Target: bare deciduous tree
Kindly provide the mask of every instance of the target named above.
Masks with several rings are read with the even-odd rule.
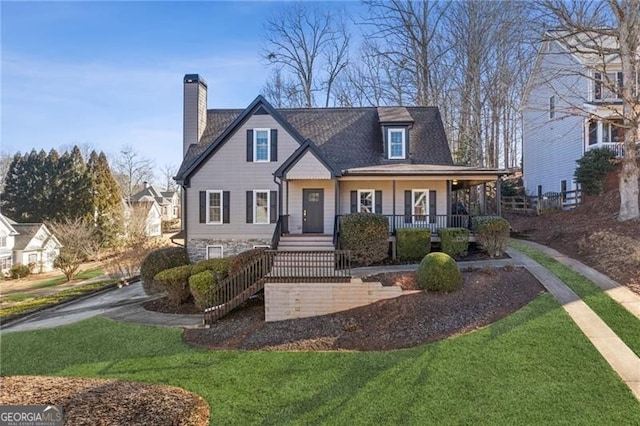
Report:
[[[154,175],[153,170],[153,160],[143,157],[131,146],[123,146],[118,154],[110,162],[112,166],[114,174],[121,188],[122,193],[125,199],[129,199],[135,192],[138,187],[145,181],[149,182],[153,180]]]
[[[285,5],[266,21],[266,44],[262,55],[271,64],[276,66],[278,70],[290,73],[295,79],[295,89],[301,93],[304,108],[315,106],[315,92],[324,92],[324,106],[328,106],[330,102],[334,83],[347,64],[348,56],[349,35],[344,24],[332,13],[301,3]],[[280,98],[285,100],[292,99],[288,95]],[[275,79],[272,84],[278,85]]]
[[[90,258],[99,259],[101,247],[100,240],[95,227],[91,221],[83,218],[78,218],[74,219],[66,219],[59,221],[51,222],[47,224],[52,233],[56,236],[63,246],[58,257],[54,262],[54,266],[62,271],[65,275],[68,281],[72,280],[75,273],[83,262]]]
[[[173,179],[176,175],[178,170],[177,166],[173,164],[166,164],[161,167],[161,172],[163,177],[164,187],[166,191],[175,191],[178,189],[178,185],[174,179]]]
[[[562,43],[567,49],[581,55],[587,55],[590,59],[590,71],[583,73],[581,77],[598,81],[601,90],[605,90],[621,98],[622,106],[600,104],[601,111],[606,111],[609,117],[613,116],[622,120],[621,126],[624,130],[624,152],[619,184],[620,200],[618,220],[623,221],[640,218],[640,212],[638,178],[640,174],[637,162],[637,147],[640,118],[639,99],[635,81],[639,70],[640,56],[640,3],[636,0],[621,0],[566,2],[558,0],[542,0],[541,3],[557,22],[561,31],[555,31],[552,36]],[[617,62],[622,72],[622,84],[615,78],[610,78],[611,66]],[[595,111],[583,111],[593,115]],[[599,119],[606,118],[600,115]]]

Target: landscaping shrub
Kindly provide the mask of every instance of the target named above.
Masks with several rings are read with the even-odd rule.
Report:
[[[401,228],[396,230],[396,239],[397,257],[401,260],[419,260],[429,253],[431,248],[431,233],[430,229],[418,228]]]
[[[417,280],[419,285],[424,289],[428,291],[452,291],[462,287],[462,276],[454,259],[446,253],[437,252],[427,254],[420,264],[417,270]]]
[[[242,252],[232,257],[228,270],[229,275],[232,275],[243,269],[248,265],[252,263],[257,259],[262,256],[266,249],[264,248],[257,248]]]
[[[616,157],[614,152],[607,148],[598,148],[587,151],[577,162],[577,167],[574,173],[575,181],[581,185],[582,191],[587,195],[598,195],[602,193],[604,188],[604,183],[607,176],[614,169],[614,165],[612,161]]]
[[[153,278],[161,271],[179,266],[190,264],[186,249],[178,247],[168,247],[155,250],[148,254],[142,263],[140,270],[140,274],[142,281],[143,288],[146,294],[150,295],[163,291],[163,286]]]
[[[207,294],[210,290],[214,289],[218,281],[213,271],[209,269],[191,275],[188,280],[190,292],[194,299],[196,306],[201,310],[208,308],[208,306],[212,302],[207,300]]]
[[[28,265],[18,264],[14,264],[10,269],[9,274],[12,279],[17,279],[26,277],[31,274],[31,269]]]
[[[368,213],[352,213],[341,218],[340,227],[340,247],[344,250],[351,250],[351,260],[358,265],[365,266],[380,262],[388,257],[388,240],[389,236],[388,223],[387,219],[383,215]]]
[[[441,251],[455,258],[467,255],[467,253],[469,242],[469,230],[462,228],[442,228],[438,230],[441,241]]]
[[[204,260],[200,261],[193,265],[192,271],[192,275],[195,275],[205,271],[211,271],[216,279],[221,279],[229,275],[229,271],[230,267],[233,257],[228,257],[224,258],[217,258]]]
[[[188,280],[191,274],[192,269],[192,265],[184,265],[162,271],[155,275],[154,280],[160,282],[167,294],[167,296],[170,302],[177,306],[186,302],[191,294],[190,292]]]
[[[502,256],[508,244],[510,235],[510,227],[509,222],[502,218],[497,216],[477,216],[472,218],[472,225],[477,241],[488,254],[492,258]]]

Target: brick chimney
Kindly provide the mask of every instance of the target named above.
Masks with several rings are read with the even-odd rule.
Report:
[[[204,132],[206,126],[207,116],[207,84],[203,78],[197,74],[186,74],[184,77],[183,124],[183,156],[185,155],[190,145],[198,143]]]

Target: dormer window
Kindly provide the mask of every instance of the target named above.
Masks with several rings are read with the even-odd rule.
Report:
[[[387,132],[388,148],[388,159],[406,159],[406,128],[388,128]]]
[[[254,129],[254,162],[270,162],[270,129]]]

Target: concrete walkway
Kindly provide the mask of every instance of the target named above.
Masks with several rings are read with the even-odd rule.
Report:
[[[630,389],[636,398],[640,401],[640,359],[606,324],[598,315],[552,272],[522,253],[510,247],[507,252],[515,262],[527,268],[545,287],[558,301],[576,324],[608,363]],[[580,265],[585,266],[576,261],[575,266],[578,272],[582,269]]]
[[[543,253],[582,275],[591,281],[599,287],[613,299],[635,316],[640,320],[640,296],[629,289],[621,285],[609,277],[588,266],[557,251],[549,247],[530,241],[522,240],[518,240],[519,243],[543,252]]]

